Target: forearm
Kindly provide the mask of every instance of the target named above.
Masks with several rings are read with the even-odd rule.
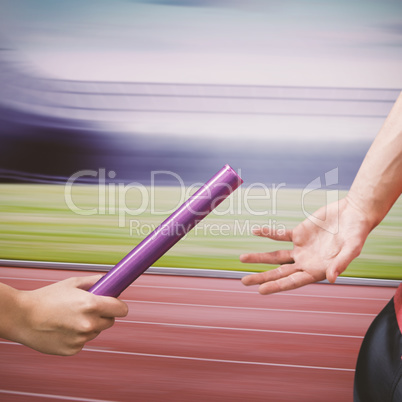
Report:
[[[20,306],[20,291],[13,288],[4,284],[0,283],[0,338],[11,340],[17,340],[19,330],[16,324],[20,321],[21,316],[22,312]]]
[[[400,94],[384,124],[369,150],[363,162],[348,194],[348,200],[357,207],[363,211],[368,218],[372,229],[379,224],[402,192],[402,94]]]

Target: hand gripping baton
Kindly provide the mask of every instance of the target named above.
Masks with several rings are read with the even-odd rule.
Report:
[[[122,292],[186,234],[244,182],[228,164],[221,169],[193,195],[128,254],[111,270],[88,290],[92,293],[98,295],[118,297]]]

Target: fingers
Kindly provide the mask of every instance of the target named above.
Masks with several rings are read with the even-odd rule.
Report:
[[[293,289],[315,282],[315,280],[311,275],[304,271],[299,270],[294,263],[290,265],[284,265],[273,270],[262,273],[250,275],[242,278],[242,283],[247,286],[260,284],[259,293],[265,295]]]
[[[100,311],[103,318],[121,317],[125,317],[128,313],[128,308],[127,304],[120,300],[112,297],[101,296],[97,296],[97,305],[98,311]]]
[[[87,342],[91,341],[97,337],[102,331],[111,327],[114,323],[114,319],[111,318],[99,320],[95,323],[88,322],[87,326],[82,328],[82,330],[70,335],[69,340],[71,344],[69,350],[64,353],[56,353],[59,354],[72,355],[76,354],[81,351]]]
[[[92,326],[92,328],[89,328],[88,331],[84,332],[86,335],[88,340],[94,339],[97,336],[103,331],[108,329],[112,327],[114,325],[115,319],[113,318],[99,318]]]
[[[92,330],[93,331],[98,333],[99,334],[100,332],[110,328],[114,325],[115,319],[111,317],[110,318],[106,318],[102,317],[98,319]]]
[[[293,250],[280,250],[276,251],[263,253],[258,253],[244,254],[240,256],[240,261],[244,263],[255,263],[276,264],[274,265],[281,264],[286,264],[294,262],[293,255]]]
[[[85,294],[87,303],[86,310],[89,312],[97,312],[101,313],[101,316],[106,318],[113,317],[125,317],[128,313],[128,308],[127,304],[117,298],[104,296],[98,296],[90,294]],[[79,289],[83,290],[87,290],[93,285],[100,279],[102,278],[102,275],[94,275],[90,276],[70,278],[70,280],[74,282],[74,286]]]
[[[240,256],[240,261],[244,263],[254,263],[277,264],[288,264],[294,262],[292,250],[280,250],[276,251],[263,253],[256,253],[244,254]],[[262,226],[264,227],[257,228],[253,230],[253,234],[259,236],[269,238],[274,240],[283,241],[292,241],[292,230],[278,230],[278,231],[266,226]]]
[[[254,274],[243,277],[241,281],[244,285],[249,286],[251,285],[262,284],[266,282],[273,281],[280,279],[292,274],[298,270],[292,265],[284,265],[275,269],[261,273]]]
[[[275,281],[263,283],[259,288],[259,294],[265,295],[298,288],[314,282],[314,278],[305,271],[298,271],[286,277],[279,279]]]
[[[83,347],[85,343],[90,341],[94,339],[103,331],[112,327],[114,323],[114,318],[104,318],[100,317],[96,318],[92,317],[88,317],[80,321],[76,329],[71,331],[70,335],[70,339],[75,339],[75,343],[83,345],[80,347]]]
[[[113,326],[115,317],[125,317],[128,313],[128,307],[126,303],[114,297],[102,296],[94,295],[90,293],[81,291],[88,289],[102,277],[102,275],[96,275],[92,276],[72,278],[71,279],[74,283],[75,287],[80,289],[81,323],[80,321],[81,330],[79,332],[89,335],[95,333],[96,337],[100,332]]]
[[[275,230],[270,227],[266,226],[262,226],[264,227],[256,228],[253,230],[253,234],[257,236],[264,237],[279,241],[292,241],[292,230]]]

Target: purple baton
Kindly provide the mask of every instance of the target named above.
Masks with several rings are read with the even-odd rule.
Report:
[[[143,273],[205,217],[244,182],[229,165],[226,165],[218,172],[193,195],[140,243],[111,270],[88,290],[92,293],[98,295],[118,297],[129,285]]]

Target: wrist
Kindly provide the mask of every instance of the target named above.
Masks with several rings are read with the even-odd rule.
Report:
[[[382,218],[379,214],[377,208],[375,208],[375,204],[372,202],[364,199],[351,189],[346,197],[346,202],[354,209],[360,214],[362,220],[365,224],[370,232],[381,222]]]
[[[0,327],[0,337],[10,340],[19,342],[20,337],[23,331],[21,327],[23,311],[22,307],[21,298],[23,292],[9,286],[0,283],[0,308],[1,312]]]
[[[33,311],[34,301],[31,296],[33,292],[29,291],[18,291],[15,297],[15,311],[13,324],[14,328],[13,339],[15,341],[26,345],[32,331],[33,325]]]

